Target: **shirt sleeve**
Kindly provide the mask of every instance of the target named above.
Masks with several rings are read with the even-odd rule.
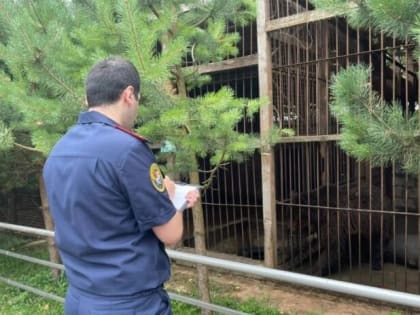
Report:
[[[169,198],[163,182],[163,176],[151,152],[140,143],[127,154],[127,155],[120,168],[121,183],[127,196],[135,217],[139,224],[139,228],[144,231],[166,223],[175,215],[176,210]]]

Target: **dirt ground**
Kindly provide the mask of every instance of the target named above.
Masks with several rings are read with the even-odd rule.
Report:
[[[268,280],[248,278],[238,274],[237,275],[218,271],[209,271],[211,290],[216,290],[217,294],[224,294],[242,299],[256,298],[287,314],[294,315],[386,315],[402,314],[400,315],[419,315],[420,311],[404,309],[403,307],[381,304],[380,302],[376,302],[335,294],[330,294],[319,290],[300,287],[281,282],[267,281]],[[167,285],[168,290],[182,294],[192,292],[196,287],[195,268],[177,264],[173,264],[172,277],[171,281]]]

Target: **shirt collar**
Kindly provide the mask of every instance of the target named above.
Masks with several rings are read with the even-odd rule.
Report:
[[[80,124],[100,123],[112,126],[114,127],[114,126],[118,125],[115,121],[108,117],[103,114],[96,111],[87,111],[79,114],[78,120],[77,123]]]
[[[140,140],[144,142],[149,143],[147,139],[131,130],[125,128],[116,123],[116,122],[105,115],[96,111],[87,111],[79,114],[79,117],[77,123],[80,124],[101,123],[106,125],[111,126]]]

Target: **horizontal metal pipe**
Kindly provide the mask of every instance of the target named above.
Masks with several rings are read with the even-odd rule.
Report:
[[[171,299],[187,304],[193,305],[205,309],[217,312],[221,314],[230,315],[246,315],[248,314],[217,305],[205,302],[192,298],[180,295],[172,292],[168,292]],[[0,276],[0,282],[3,282],[11,286],[28,291],[40,296],[56,301],[60,303],[64,303],[64,298],[44,291],[34,287],[26,285],[22,283],[6,278]]]
[[[54,237],[54,232],[48,230],[36,228],[25,226],[17,225],[6,223],[0,222],[0,229],[4,229],[11,230],[24,233],[37,235],[41,236]]]
[[[19,259],[29,262],[34,263],[52,268],[58,269],[60,270],[64,270],[64,265],[50,262],[48,261],[32,257],[25,255],[20,254],[6,250],[0,249],[0,254],[1,254]]]
[[[404,305],[412,307],[420,308],[420,296],[418,295],[362,285],[335,280],[306,275],[258,266],[252,265],[215,258],[166,249],[170,258],[209,266],[219,268],[250,274],[266,278],[278,280],[300,285],[312,287],[330,291],[353,295],[366,298],[369,298],[390,303]]]
[[[413,307],[420,308],[420,295],[401,292],[341,281],[300,274],[291,272],[274,269],[231,261],[167,249],[167,252],[170,258],[229,270],[249,274],[256,275],[262,277],[320,289],[342,293],[381,301],[385,302]],[[53,232],[40,229],[26,227],[3,223],[0,223],[0,228],[47,236],[53,236]]]
[[[10,279],[6,278],[0,276],[0,281],[12,286],[18,288],[31,292],[40,296],[54,300],[61,303],[64,303],[64,298],[41,290],[21,283]]]
[[[245,313],[228,308],[189,297],[170,292],[168,294],[172,300],[178,301],[183,303],[193,305],[205,309],[217,312],[221,314],[230,315],[248,315]],[[9,285],[28,291],[46,298],[48,298],[64,304],[64,298],[58,296],[41,290],[21,283],[4,277],[0,277],[0,281],[4,282]],[[1,249],[0,250],[0,254],[37,264],[62,270],[64,270],[64,265],[62,264],[51,263],[51,262],[24,255]],[[45,230],[3,223],[0,223],[0,228],[8,229],[16,231],[46,236],[54,236],[54,232],[49,231],[45,234]]]
[[[217,312],[222,314],[229,315],[248,315],[247,313],[241,312],[217,305],[209,303],[196,299],[176,294],[177,293],[168,292],[168,294],[172,300],[175,300],[183,303],[192,305],[200,307],[200,308],[209,310]]]

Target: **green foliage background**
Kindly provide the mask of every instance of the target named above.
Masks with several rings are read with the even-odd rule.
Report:
[[[258,134],[240,134],[234,130],[236,125],[246,114],[251,119],[257,112],[262,102],[237,99],[232,90],[226,88],[195,99],[188,97],[188,91],[209,81],[209,77],[198,73],[197,65],[221,60],[237,53],[238,33],[226,33],[228,23],[243,25],[255,18],[255,1],[247,0],[222,1],[176,0],[165,1],[111,0],[58,0],[18,1],[0,0],[0,100],[0,149],[6,152],[7,158],[13,155],[12,148],[46,156],[54,144],[76,120],[79,112],[85,110],[84,99],[84,80],[90,68],[99,60],[111,55],[119,55],[132,61],[139,69],[142,79],[142,97],[137,126],[139,131],[156,144],[169,140],[176,146],[176,170],[187,173],[197,169],[196,157],[208,156],[215,165],[232,160],[242,160],[264,144],[277,142],[282,134],[277,130],[261,141]],[[32,166],[39,172],[42,165],[38,158]],[[22,143],[19,134],[27,134],[27,140]],[[182,67],[188,58],[191,65],[188,69]]]

